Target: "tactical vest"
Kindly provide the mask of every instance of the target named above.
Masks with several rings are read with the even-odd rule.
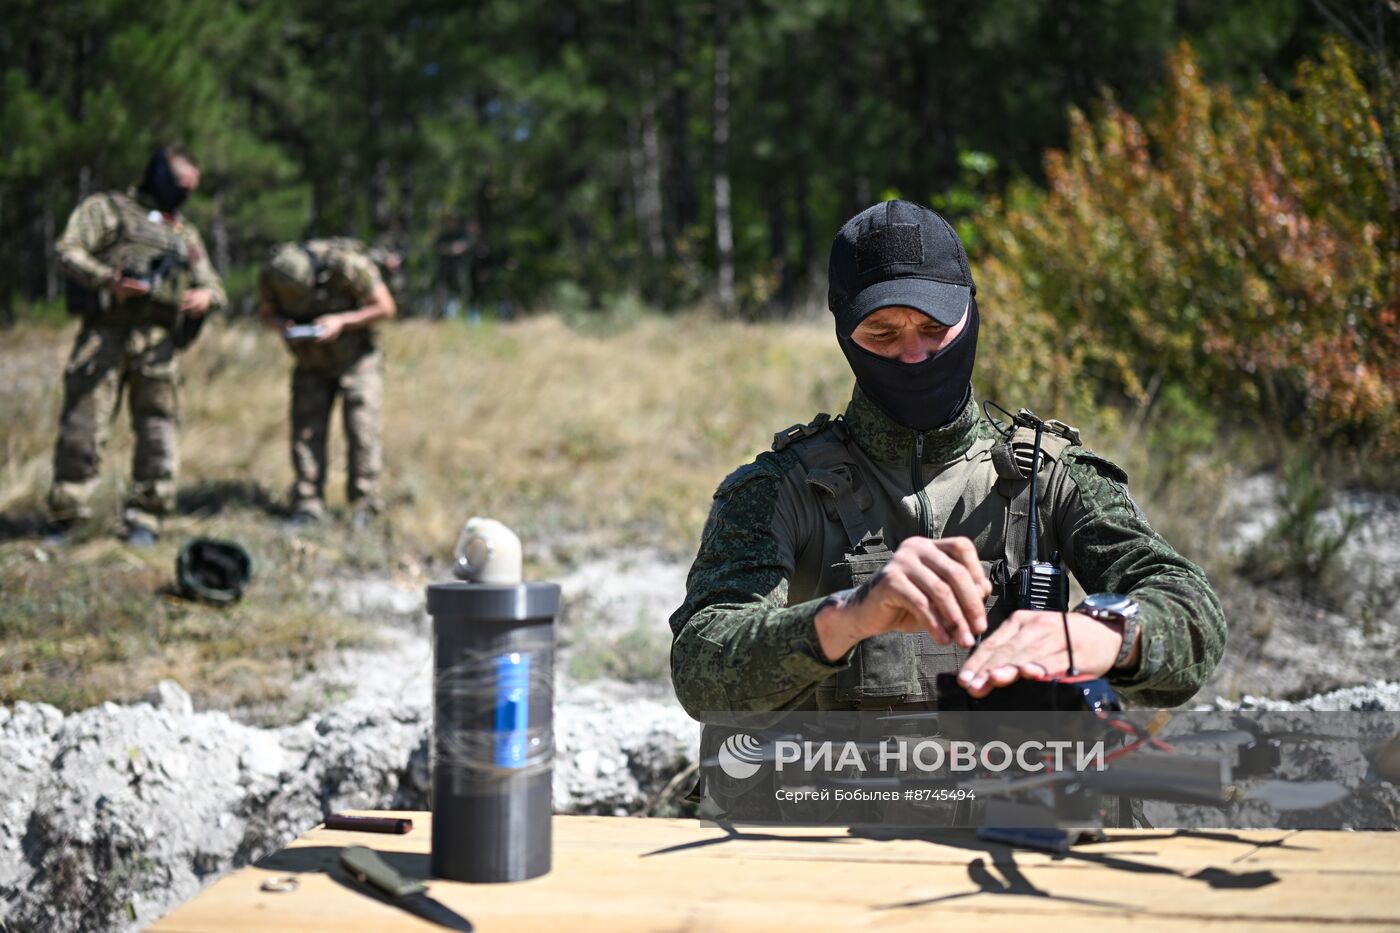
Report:
[[[357,242],[344,237],[326,240],[315,240],[300,245],[311,263],[315,285],[312,300],[304,311],[286,316],[298,324],[310,323],[320,316],[354,310],[360,306],[359,301],[347,291],[333,286],[329,261],[337,251],[359,252],[367,256],[364,249],[352,250],[344,244]],[[299,341],[288,344],[299,366],[310,369],[339,370],[374,351],[377,345],[373,328],[358,328],[343,331],[337,339],[329,343]]]
[[[107,292],[88,289],[69,280],[69,309],[81,314],[100,313],[103,324],[132,326],[155,323],[170,327],[176,324],[181,300],[190,283],[190,260],[188,244],[177,228],[167,223],[160,214],[125,193],[112,192],[105,195],[117,218],[117,231],[112,243],[95,254],[100,261],[121,271],[125,277],[146,281],[151,286],[151,294],[115,302]]]
[[[800,482],[813,488],[828,523],[826,535],[839,535],[846,545],[842,560],[797,571],[788,592],[792,604],[865,583],[888,561],[899,544],[888,535],[889,516],[882,515],[871,477],[866,476],[844,421],[822,414],[808,425],[797,425],[775,436],[774,451],[791,450],[796,456]],[[985,530],[977,546],[994,591],[986,603],[989,629],[1001,623],[1017,606],[1010,573],[1026,561],[1025,539],[1029,515],[1030,476],[1034,431],[1020,428],[999,442],[974,443],[966,458],[960,490],[945,486],[941,496],[943,527],[933,527],[935,538],[959,530],[951,527],[954,515]],[[968,654],[963,648],[937,645],[928,633],[890,632],[863,640],[856,647],[849,666],[817,686],[815,701],[819,709],[877,708],[908,705],[936,706],[935,676],[958,671]],[[1059,548],[1045,490],[1065,449],[1080,441],[1077,430],[1052,421],[1043,436],[1039,482],[1043,556]]]

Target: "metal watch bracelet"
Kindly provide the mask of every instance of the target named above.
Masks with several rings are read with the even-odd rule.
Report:
[[[1084,614],[1104,624],[1118,624],[1123,642],[1109,670],[1119,670],[1127,663],[1140,632],[1138,604],[1128,596],[1117,594],[1092,594],[1084,598],[1074,610]]]
[[[1135,614],[1124,619],[1122,628],[1123,642],[1119,652],[1113,662],[1111,670],[1121,670],[1127,663],[1140,631],[1139,617]]]

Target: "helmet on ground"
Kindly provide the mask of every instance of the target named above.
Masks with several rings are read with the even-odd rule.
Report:
[[[192,539],[183,545],[177,558],[176,569],[176,589],[179,594],[188,598],[223,604],[236,602],[242,595],[252,573],[252,561],[246,550],[235,542],[200,537]]]

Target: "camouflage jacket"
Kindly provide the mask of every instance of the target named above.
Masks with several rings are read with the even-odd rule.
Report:
[[[83,200],[72,213],[62,234],[56,242],[55,249],[65,275],[78,287],[104,299],[100,305],[105,308],[104,317],[139,321],[148,301],[134,298],[115,306],[104,293],[120,271],[126,242],[139,242],[136,253],[146,252],[167,241],[181,256],[181,287],[206,288],[212,294],[208,314],[220,312],[227,306],[227,297],[221,280],[209,260],[207,251],[196,228],[180,215],[164,215],[139,192],[130,190],[92,195]],[[94,301],[93,310],[98,308],[100,302]]]
[[[310,307],[301,314],[289,315],[279,305],[275,293],[264,288],[259,298],[284,317],[302,323],[308,323],[323,315],[359,309],[369,302],[376,288],[383,284],[383,278],[367,247],[358,240],[339,237],[306,241],[303,246],[315,261],[315,295]],[[375,350],[377,343],[373,326],[343,331],[336,340],[326,343],[300,342],[287,344],[299,365],[307,369],[328,370],[341,369]]]
[[[764,453],[720,484],[688,579],[686,600],[672,616],[672,678],[680,703],[697,719],[706,713],[840,707],[845,694],[833,688],[850,681],[853,662],[865,643],[834,663],[825,660],[813,623],[822,598],[851,584],[852,557],[848,533],[817,489],[796,445]],[[1126,476],[1116,465],[1067,440],[1048,445],[1038,483],[1042,557],[1056,550],[1085,591],[1129,593],[1141,606],[1142,651],[1137,669],[1113,674],[1110,679],[1127,698],[1144,705],[1177,705],[1189,699],[1212,672],[1223,651],[1226,629],[1223,613],[1202,570],[1177,552],[1151,528],[1126,489]],[[894,423],[857,389],[842,421],[862,491],[859,502],[891,550],[909,535],[970,537],[986,565],[998,559],[1017,567],[1025,549],[1007,531],[1011,511],[1026,500],[1003,497],[993,454],[1002,437],[980,416],[974,399],[949,426],[920,433]],[[918,685],[897,684],[885,691],[891,704],[911,699]],[[1010,610],[989,604],[989,620]]]

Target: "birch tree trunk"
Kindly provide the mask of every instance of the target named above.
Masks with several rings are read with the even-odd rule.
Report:
[[[655,82],[651,69],[645,68],[641,75],[641,102],[635,126],[633,145],[633,165],[635,193],[635,209],[639,235],[646,258],[653,261],[663,258],[666,251],[664,232],[661,156],[657,117]]]
[[[734,249],[728,157],[730,127],[729,118],[730,97],[729,90],[730,70],[728,36],[728,0],[716,0],[714,63],[713,134],[714,160],[714,206],[717,264],[717,299],[722,311],[733,312],[736,303],[735,288]]]
[[[221,275],[227,275],[232,265],[230,256],[229,237],[225,206],[224,195],[221,191],[213,197],[213,215],[211,221],[210,238],[212,246],[211,261]]]

